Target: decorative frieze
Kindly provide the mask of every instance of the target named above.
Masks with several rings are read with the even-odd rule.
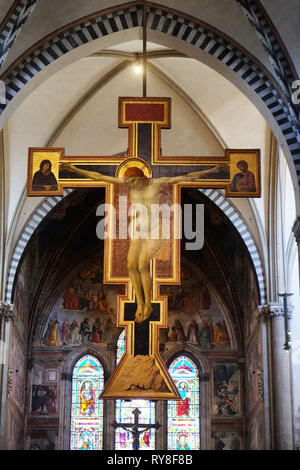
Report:
[[[0,302],[0,319],[3,318],[6,320],[14,320],[15,318],[14,309],[14,305],[12,304],[1,301]]]
[[[7,379],[7,394],[10,395],[11,395],[13,388],[13,374],[14,370],[12,368],[8,368]]]

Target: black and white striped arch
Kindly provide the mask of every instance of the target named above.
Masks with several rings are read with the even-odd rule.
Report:
[[[288,146],[293,157],[299,183],[300,185],[300,143],[299,130],[295,124],[295,119],[280,85],[276,86],[259,64],[236,44],[230,42],[230,38],[224,38],[221,33],[216,32],[196,21],[192,21],[183,14],[179,15],[165,9],[153,6],[148,8],[147,23],[148,28],[177,38],[205,51],[216,58],[241,77],[257,94],[269,109],[285,137]],[[68,27],[62,32],[54,36],[43,43],[16,65],[9,75],[5,80],[6,86],[6,105],[0,105],[0,114],[23,86],[27,84],[36,74],[58,58],[77,47],[101,37],[120,31],[140,26],[142,25],[142,6],[138,1],[135,6],[119,8],[109,14],[101,15],[84,22]],[[284,74],[284,67],[280,72]]]
[[[222,194],[215,190],[207,189],[201,189],[200,191],[217,205],[236,228],[243,240],[247,248],[255,268],[260,295],[260,300],[261,304],[266,304],[266,290],[265,277],[259,253],[255,242],[249,230],[235,209],[231,204]],[[9,270],[6,288],[6,302],[11,303],[14,283],[16,274],[21,258],[30,239],[39,225],[48,214],[60,201],[71,193],[74,189],[65,189],[62,197],[58,196],[54,196],[47,198],[35,212],[26,226],[17,243],[13,254]]]

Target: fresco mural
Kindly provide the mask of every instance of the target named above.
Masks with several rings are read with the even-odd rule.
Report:
[[[264,450],[265,446],[264,437],[264,411],[262,407],[259,407],[252,415],[249,421],[247,440],[247,445],[249,449],[254,450]]]
[[[18,331],[22,338],[26,338],[27,328],[27,318],[28,306],[30,298],[30,276],[27,274],[33,272],[32,260],[30,254],[31,253],[27,253],[23,261],[22,265],[18,274],[17,281],[15,285],[13,301],[15,308],[15,319],[14,323],[17,327]]]
[[[257,416],[256,421],[257,419],[257,449],[262,450],[264,449],[264,412],[262,408],[258,413]]]
[[[18,406],[19,410],[23,413],[24,408],[25,392],[26,368],[26,362],[24,348],[18,336],[17,332],[13,330],[10,350],[9,367],[9,372],[8,395],[10,399],[13,399],[14,403]]]
[[[177,341],[188,341],[199,346],[200,349],[209,350],[230,349],[231,344],[229,334],[221,308],[216,299],[214,294],[209,290],[205,283],[190,270],[184,266],[181,271],[181,286],[162,286],[160,294],[168,296],[168,329],[161,333],[160,338],[160,342],[166,344],[166,351]]]
[[[212,412],[213,416],[219,417],[221,418],[239,416],[241,411],[240,402],[240,369],[238,364],[234,363],[216,363],[213,367],[213,381],[214,385],[213,390],[213,395]]]
[[[6,423],[7,434],[10,438],[7,440],[8,444],[7,450],[22,450],[24,445],[24,423],[20,421],[20,420],[8,406],[7,413],[7,425]]]
[[[215,450],[241,450],[243,449],[242,444],[242,439],[240,433],[235,431],[216,431],[212,433],[212,449]]]
[[[42,365],[36,362],[33,366],[32,375],[32,382],[31,405],[30,411],[32,415],[42,415],[46,416],[58,414],[58,369],[48,368],[47,364]]]
[[[251,341],[246,352],[246,372],[246,388],[247,392],[246,395],[247,409],[250,414],[259,402],[260,404],[263,399],[263,379],[262,356],[262,346],[261,329],[260,325],[258,325]]]
[[[30,443],[29,450],[54,450],[55,448],[55,444],[51,442],[47,439],[30,439]]]
[[[32,390],[32,400],[31,411],[33,414],[48,415],[53,414],[57,414],[57,385],[33,385]]]
[[[55,304],[51,311],[42,336],[41,345],[55,348],[68,346],[72,347],[89,342],[100,344],[107,343],[110,333],[116,322],[117,295],[125,293],[123,286],[107,286],[102,284],[102,271],[98,263],[80,272],[73,281],[69,283]]]

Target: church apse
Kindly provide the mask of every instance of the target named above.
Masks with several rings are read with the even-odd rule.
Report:
[[[49,449],[68,449],[70,445],[71,419],[71,391],[64,387],[71,379],[74,364],[65,368],[71,356],[78,360],[86,353],[93,353],[98,359],[112,357],[105,379],[109,377],[114,367],[117,339],[121,329],[116,327],[117,296],[124,293],[123,286],[103,283],[103,249],[95,233],[96,222],[95,211],[100,198],[95,189],[76,192],[55,208],[31,241],[24,260],[29,256],[32,281],[25,276],[30,285],[22,287],[29,295],[27,310],[19,313],[20,318],[28,316],[30,322],[25,321],[24,329],[30,360],[27,364],[26,418],[27,430],[24,448]],[[245,415],[244,351],[242,305],[245,316],[250,312],[256,288],[251,266],[236,233],[230,231],[230,227],[223,215],[204,199],[199,192],[193,191],[205,204],[205,246],[198,254],[182,252],[181,281],[180,286],[161,286],[161,295],[167,295],[169,321],[166,329],[160,332],[160,349],[163,360],[168,364],[168,358],[187,352],[194,361],[205,359],[208,371],[204,378],[200,375],[199,391],[205,394],[201,404],[200,416],[207,416],[206,424],[212,431],[204,440],[205,426],[200,417],[200,448],[225,449],[244,448],[246,444],[244,423]],[[109,424],[103,423],[103,442],[106,448],[113,448],[114,443],[107,440]],[[255,317],[252,326],[247,327],[254,335]],[[191,196],[184,192],[183,201]],[[163,422],[163,432],[166,432],[167,423]],[[89,240],[83,242],[86,232]],[[167,403],[158,403],[157,409]],[[15,293],[22,291],[20,285]],[[110,414],[112,422],[115,414]]]

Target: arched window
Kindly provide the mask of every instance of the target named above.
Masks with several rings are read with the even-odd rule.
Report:
[[[134,419],[134,416],[132,412],[136,407],[142,412],[139,416],[139,422],[147,424],[151,423],[155,424],[155,403],[148,400],[131,400],[127,401],[123,400],[116,400],[116,411],[115,416],[118,423],[122,422],[125,423],[133,423]],[[131,433],[121,428],[117,428],[115,432],[115,450],[132,450],[132,441],[133,441]],[[155,450],[155,430],[150,429],[141,434],[140,439],[140,450]],[[125,330],[123,330],[119,336],[117,343],[117,354],[116,363],[118,364],[125,350]]]
[[[169,368],[170,374],[181,396],[181,401],[168,401],[168,427],[167,440],[168,450],[196,450],[200,449],[200,431],[199,408],[199,376],[198,369],[194,362],[187,356],[181,355],[172,362]]]
[[[120,360],[124,353],[125,349],[125,328],[120,334],[117,343],[117,353],[116,364],[118,364]]]
[[[70,450],[101,450],[103,439],[103,401],[98,399],[104,385],[104,373],[102,365],[94,356],[87,354],[78,360],[73,370],[72,383],[71,431]]]

